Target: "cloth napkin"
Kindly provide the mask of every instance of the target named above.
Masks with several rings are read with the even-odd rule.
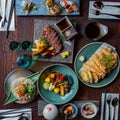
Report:
[[[94,1],[89,1],[89,7],[88,18],[91,19],[110,19],[111,21],[111,19],[115,20],[119,20],[120,18],[114,17],[115,16],[106,15],[100,14],[102,15],[95,15],[93,14],[93,10],[98,10],[98,9],[93,6]],[[120,8],[108,6],[105,6],[101,9],[99,9],[100,12],[102,13],[115,14],[120,15]],[[105,5],[120,5],[120,2],[111,2],[107,1],[102,3]]]
[[[32,112],[30,111],[32,111],[30,107],[29,109],[25,109],[17,110],[13,112],[11,113],[13,114],[3,115],[5,116],[9,116],[20,115],[22,113],[26,113],[22,115],[28,117],[28,120],[32,120]],[[18,120],[20,118],[18,117],[12,117],[10,118],[5,118],[1,120]],[[9,109],[5,110],[0,110],[0,113],[10,110],[14,110],[12,109]],[[14,113],[16,112],[21,112],[19,113]]]
[[[104,105],[105,93],[102,93],[101,104],[101,116],[100,120],[103,120],[103,111]],[[119,94],[115,93],[106,93],[106,98],[107,100],[108,96],[111,96],[111,100],[115,97],[117,97],[119,101]],[[105,115],[105,120],[108,120],[108,114],[109,116],[108,110],[108,106],[107,101],[105,104],[106,108],[105,113],[106,117]],[[109,119],[113,120],[113,115],[114,109],[112,105],[111,104],[110,102],[110,115],[111,113],[110,117],[112,117]],[[115,109],[115,120],[118,120],[118,113],[119,109],[118,111],[119,107],[119,104],[118,104]]]
[[[13,12],[10,26],[9,31],[15,31],[15,17],[14,19],[15,15],[14,10]],[[7,0],[6,11],[6,17],[7,21],[8,21],[10,10],[12,0]],[[6,0],[0,0],[0,15],[3,16],[4,12],[3,13],[3,8],[5,1]],[[6,31],[8,22],[6,22],[4,27],[2,28],[0,25],[0,31]],[[0,23],[1,25],[1,20]]]

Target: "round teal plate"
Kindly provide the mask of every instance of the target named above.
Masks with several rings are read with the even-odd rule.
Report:
[[[62,104],[66,103],[72,99],[76,94],[78,90],[79,85],[77,76],[76,75],[74,71],[69,67],[65,65],[61,64],[52,64],[41,71],[40,78],[38,81],[37,88],[38,86],[38,91],[41,97],[47,102],[53,104]],[[72,86],[70,88],[70,92],[66,94],[64,95],[66,96],[61,96],[60,94],[56,94],[52,91],[47,90],[43,88],[44,79],[48,76],[47,75],[51,73],[52,72],[58,72],[63,74],[64,75],[71,75],[73,78],[74,82]]]
[[[110,74],[106,75],[106,77],[98,82],[99,83],[87,83],[82,80],[79,74],[79,70],[81,69],[83,63],[79,60],[80,56],[84,56],[87,61],[96,51],[101,45],[105,44],[114,48],[114,47],[106,43],[98,42],[94,42],[89,44],[88,44],[81,49],[77,54],[75,59],[74,66],[75,71],[80,81],[86,85],[91,87],[98,88],[105,86],[109,84],[115,79],[118,74],[120,66],[120,62],[118,59],[118,64],[114,70],[112,70]],[[113,50],[117,53],[115,49]],[[119,60],[119,55],[118,58]]]

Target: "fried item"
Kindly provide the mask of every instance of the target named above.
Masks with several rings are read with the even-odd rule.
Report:
[[[100,70],[98,66],[95,62],[95,60],[94,62],[91,58],[89,61],[88,59],[88,62],[91,66],[92,67],[98,72],[99,72],[100,75],[103,79],[105,75],[105,73]]]
[[[88,82],[89,82],[89,77],[87,73],[87,71],[86,73],[83,69],[80,73],[80,75],[83,81]]]
[[[102,79],[113,70],[116,66],[118,61],[118,57],[117,53],[116,53],[111,49],[113,48],[101,48],[99,52],[92,55],[92,57],[85,63],[83,63],[83,69],[80,74],[80,75],[83,80],[83,81],[91,83],[96,83],[100,80]]]
[[[101,48],[100,50],[103,54],[108,55],[112,54],[111,53],[111,52],[104,48]]]
[[[112,48],[110,47],[108,47],[107,50],[108,51],[111,53],[112,52]]]
[[[97,54],[99,58],[100,59],[104,57],[104,55],[101,51]]]
[[[87,71],[88,76],[89,78],[89,82],[92,83],[93,83],[93,76],[91,71]]]
[[[96,73],[93,72],[92,75],[93,73],[94,83],[97,83],[99,80],[98,75],[97,77]]]
[[[106,69],[105,66],[103,66],[100,62],[100,60],[97,54],[94,54],[92,57],[95,62],[99,67],[102,72],[106,73]]]
[[[84,69],[95,73],[99,76],[99,79],[101,77],[100,73],[95,69],[87,64],[85,63],[84,62],[83,67]]]

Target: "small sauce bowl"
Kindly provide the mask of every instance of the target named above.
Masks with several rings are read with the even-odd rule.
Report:
[[[81,107],[81,115],[85,118],[90,119],[95,117],[97,113],[98,110],[96,105],[93,103],[88,102],[88,103],[83,104]]]

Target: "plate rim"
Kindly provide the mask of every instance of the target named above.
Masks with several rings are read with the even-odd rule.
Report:
[[[117,52],[115,47],[110,44],[106,42],[93,42],[89,43],[82,47],[78,52],[75,57],[74,64],[74,69],[77,76],[80,82],[84,83],[83,84],[92,88],[99,88],[104,87],[108,85],[114,81],[118,74],[120,69],[120,60],[119,62],[120,58],[118,52]],[[78,72],[76,68],[76,63],[78,56],[82,50],[86,48],[88,46],[94,44],[101,44],[105,43],[115,48],[115,52],[117,53],[118,57],[118,69],[116,73],[113,78],[114,79],[109,82],[103,85],[99,86],[93,86],[89,84],[88,84],[81,80],[80,75],[79,77]]]
[[[43,69],[41,70],[40,77],[41,75],[44,71],[45,70],[51,67],[56,66],[61,66],[71,69],[69,70],[73,70],[72,71],[76,77],[77,81],[77,89],[75,90],[75,94],[69,99],[65,102],[55,103],[54,103],[51,101],[50,101],[43,97],[43,96],[40,92],[38,87],[39,85],[38,86],[40,79],[37,81],[37,84],[38,92],[41,98],[47,102],[51,104],[59,105],[64,104],[68,102],[74,98],[78,91],[79,85],[79,81],[77,76],[74,70],[68,66],[64,64],[56,63],[54,64],[52,64],[47,66]]]

